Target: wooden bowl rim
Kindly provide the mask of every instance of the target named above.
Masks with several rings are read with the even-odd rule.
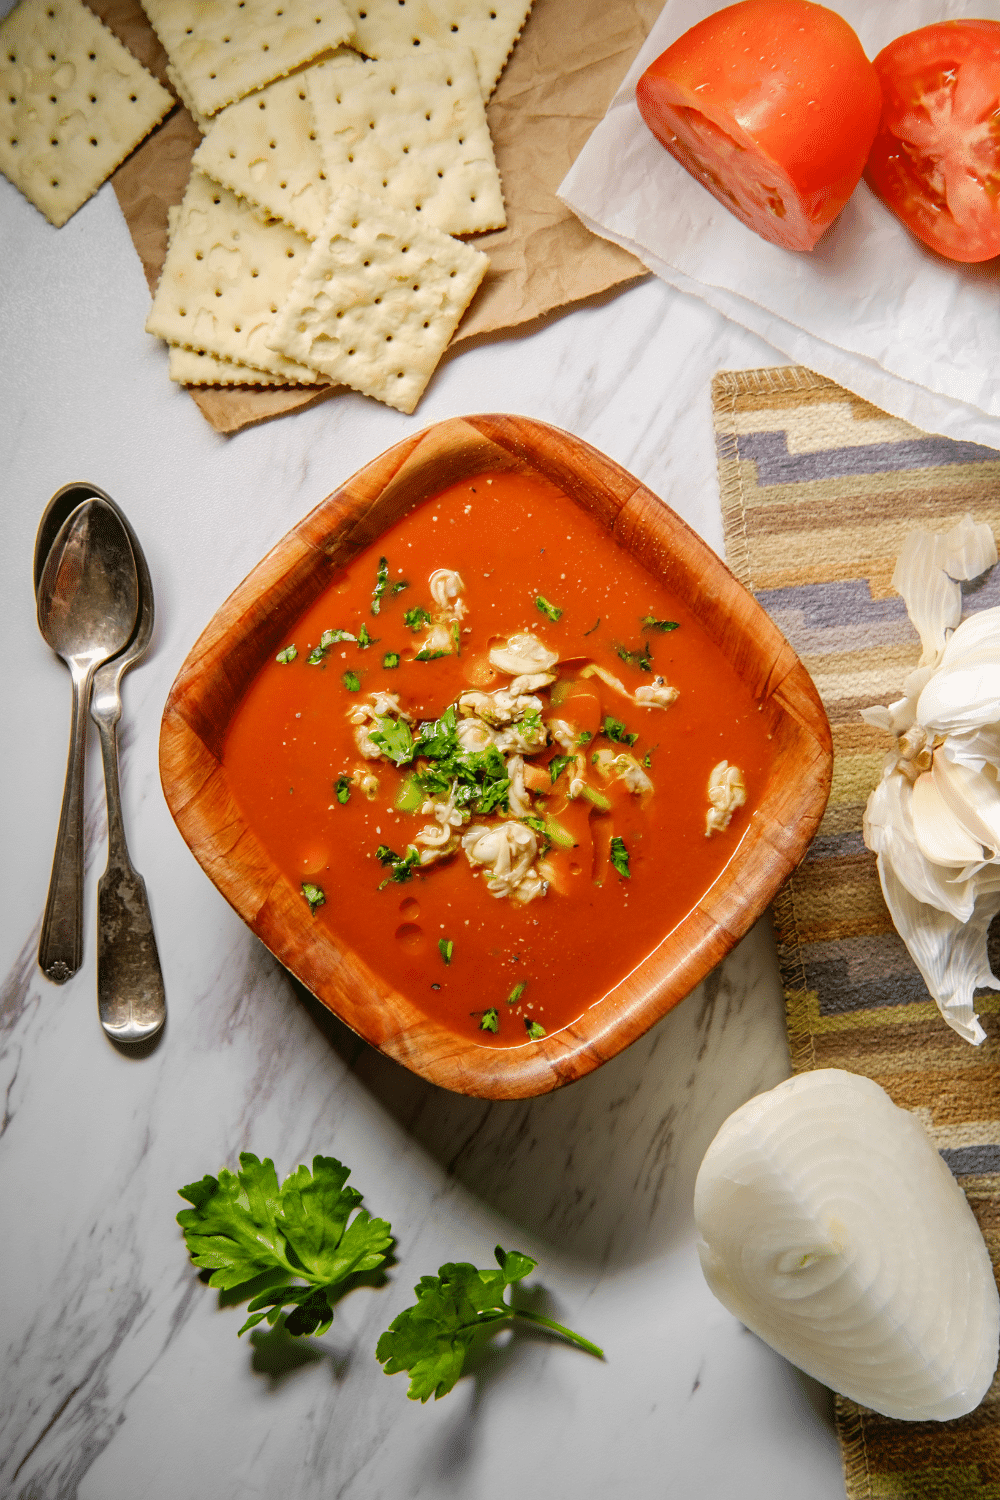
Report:
[[[830,730],[817,689],[773,622],[706,543],[663,502],[620,465],[572,434],[530,418],[489,413],[446,419],[404,439],[367,464],[299,521],[246,576],[211,619],[184,661],[165,704],[160,737],[161,780],[169,809],[192,853],[240,916],[290,971],[360,1037],[426,1079],[453,1091],[490,1099],[535,1096],[584,1076],[642,1035],[709,972],[757,920],[804,854],[825,809],[833,767]],[[780,747],[763,798],[730,860],[693,909],[628,978],[567,1027],[536,1042],[503,1049],[463,1039],[387,985],[325,927],[318,933],[299,894],[277,870],[232,801],[220,752],[224,731],[246,690],[229,680],[228,663],[260,639],[251,626],[266,618],[281,636],[290,607],[299,618],[312,600],[297,602],[303,579],[320,592],[323,578],[373,541],[401,514],[459,479],[497,467],[544,475],[597,517],[610,536],[657,576],[636,547],[663,546],[665,567],[680,569],[667,585],[682,583],[712,611],[698,618],[732,661],[738,644],[757,652],[761,702],[777,713]],[[211,712],[222,695],[233,698],[224,718]],[[386,1010],[405,1019],[402,1028],[382,1025]],[[239,869],[247,866],[256,880],[248,895]],[[251,675],[273,654],[264,642]],[[353,999],[334,991],[352,985]]]

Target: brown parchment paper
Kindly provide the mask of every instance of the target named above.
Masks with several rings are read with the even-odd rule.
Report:
[[[646,273],[640,262],[618,246],[591,234],[554,195],[558,186],[599,120],[662,7],[663,0],[537,0],[487,110],[509,220],[506,229],[471,239],[490,256],[491,266],[452,343],[512,328]],[[191,157],[201,138],[187,111],[180,105],[113,175],[112,182],[151,290],[155,287],[166,252],[168,208],[183,199]],[[213,427],[224,434],[331,397],[330,389],[189,387],[190,394]],[[137,0],[88,0],[92,8],[144,64],[168,87],[163,51]]]

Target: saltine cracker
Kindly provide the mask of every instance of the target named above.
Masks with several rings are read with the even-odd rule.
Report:
[[[270,0],[176,0],[142,0],[146,14],[199,113],[210,116],[228,104],[348,40],[354,25],[340,0],[284,0],[277,6]]]
[[[176,101],[80,0],[23,0],[0,23],[0,169],[55,227],[62,226],[173,107]]]
[[[348,185],[409,212],[447,234],[465,234],[503,228],[506,222],[501,188],[472,52],[458,47],[446,50],[423,48],[420,54],[365,63],[349,71],[312,70],[304,74],[330,193]]]
[[[489,99],[531,9],[531,0],[346,0],[355,29],[354,46],[372,58],[412,53],[419,47],[468,46],[475,56],[483,100]]]
[[[309,241],[282,222],[263,222],[247,205],[200,172],[193,172],[175,225],[145,330],[171,343],[260,368],[299,384],[317,384],[316,371],[304,369],[271,350],[264,341],[272,318],[287,295],[309,249]]]
[[[405,213],[347,187],[336,196],[329,216],[268,335],[270,347],[332,379],[407,413],[412,412],[490,262],[484,254]]]
[[[311,74],[332,74],[335,69],[363,66],[359,55],[345,50],[312,67],[270,84],[264,89],[233,104],[221,111],[195,155],[192,164],[229,188],[314,239],[329,211],[330,195],[325,179],[324,167],[306,91],[306,80]]]

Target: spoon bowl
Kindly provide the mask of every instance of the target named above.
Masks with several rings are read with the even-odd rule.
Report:
[[[42,564],[37,590],[38,623],[43,637],[69,668],[73,686],[70,745],[65,786],[47,902],[41,932],[38,962],[47,976],[59,984],[66,981],[82,964],[83,782],[86,711],[93,675],[100,665],[123,649],[133,633],[138,613],[138,575],[129,537],[115,510],[100,498],[92,497],[77,505],[61,524]]]

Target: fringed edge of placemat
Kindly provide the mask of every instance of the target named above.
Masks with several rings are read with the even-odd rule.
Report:
[[[717,434],[717,450],[726,564],[744,586],[754,593],[746,531],[745,507],[736,433]],[[712,380],[713,410],[728,400],[734,415],[737,401],[742,394],[778,394],[801,390],[811,390],[832,385],[830,381],[801,366],[788,366],[736,372],[719,372]],[[730,467],[724,472],[721,465],[723,461]]]
[[[855,1403],[836,1393],[834,1400],[836,1423],[840,1445],[847,1500],[873,1500],[870,1466],[864,1430],[864,1412]]]
[[[787,1034],[793,1073],[808,1071],[817,1065],[807,1003],[808,991],[791,885],[787,883],[772,902],[771,911],[779,953]],[[726,564],[745,587],[754,592],[746,527],[746,509],[736,432],[717,434],[717,454]],[[830,381],[799,365],[716,374],[712,382],[713,411],[728,402],[734,417],[739,396],[760,394],[779,395],[794,391],[814,390],[832,385]]]

